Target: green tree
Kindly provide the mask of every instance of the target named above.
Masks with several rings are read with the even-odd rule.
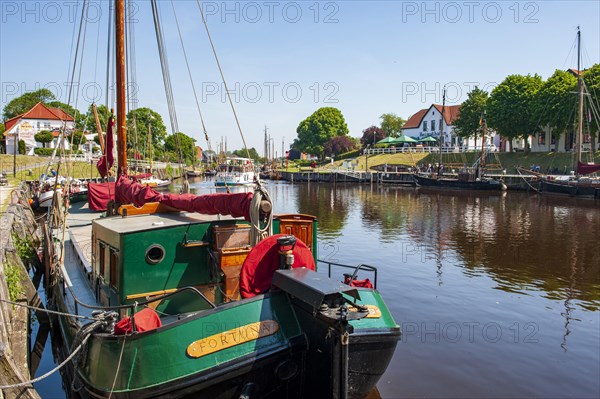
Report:
[[[241,149],[233,151],[232,154],[237,157],[247,158],[249,152],[249,157],[254,160],[254,161],[259,162],[263,161],[263,158],[258,154],[257,150],[253,147],[249,149],[247,153],[245,149]]]
[[[25,155],[27,151],[27,149],[26,144],[24,140],[19,140],[18,143],[18,154],[23,155]]]
[[[535,108],[534,101],[536,94],[543,84],[543,80],[538,74],[532,75],[509,75],[504,81],[493,90],[489,99],[487,111],[489,126],[503,136],[510,139],[521,138],[526,139],[526,151],[529,151],[528,137],[536,132],[539,126],[535,118],[534,112]]]
[[[47,130],[43,130],[38,133],[34,135],[35,142],[36,141],[42,143],[44,148],[46,147],[46,143],[48,143],[52,142],[53,138],[53,136],[51,132]]]
[[[152,155],[154,159],[161,159],[164,155],[165,148],[163,143],[167,135],[167,131],[160,114],[149,108],[139,108],[129,112],[127,116],[127,129],[128,127],[127,141],[128,148],[140,148],[140,152],[149,157],[149,150],[147,145],[148,139],[148,125],[150,125],[151,133]],[[137,146],[135,146],[136,140],[137,135]]]
[[[577,99],[575,94],[577,85],[577,78],[567,71],[556,70],[552,76],[545,82],[535,96],[535,107],[534,116],[541,126],[549,126],[554,136],[559,137],[569,128],[573,126]]]
[[[46,89],[42,89],[35,91],[26,93],[10,101],[3,109],[3,118],[6,120],[26,112],[39,102],[47,104],[48,103],[56,100],[56,98],[50,90]]]
[[[104,105],[97,105],[98,118],[99,118],[101,128],[105,133],[107,126],[108,120],[110,116],[110,110]],[[89,105],[85,118],[87,122],[87,126],[86,130],[94,133],[98,133],[97,131],[94,114],[93,113],[93,105]]]
[[[196,140],[183,133],[180,132],[167,136],[165,143],[165,151],[171,161],[179,162],[181,156],[184,163],[190,165],[195,163],[195,158],[196,154],[195,145]]]
[[[583,80],[589,92],[589,96],[587,96],[587,105],[591,102],[594,104],[600,104],[600,64],[594,64],[592,67],[584,71],[583,76]],[[596,116],[595,117],[592,112],[592,121],[587,123],[589,124],[589,131],[594,139],[598,136],[600,122]],[[592,140],[592,150],[595,150],[595,144],[597,140]],[[589,121],[590,110],[587,111],[588,116],[587,117]]]
[[[477,134],[479,130],[481,117],[486,107],[489,97],[487,92],[476,87],[472,91],[468,93],[468,98],[460,105],[460,114],[454,122],[454,129],[459,136],[466,138],[474,136],[475,140],[477,140]]]
[[[324,152],[324,144],[333,137],[348,135],[348,130],[347,125],[341,111],[336,108],[330,107],[325,107],[319,109],[299,124],[297,131],[298,137],[293,144],[294,148],[307,153],[322,157]]]
[[[84,144],[87,140],[84,135],[82,131],[78,130],[76,130],[72,133],[72,137],[73,149],[76,150],[78,149],[80,144]]]
[[[381,128],[385,132],[386,136],[393,137],[398,137],[401,133],[402,127],[407,121],[393,113],[385,113],[380,116],[381,124]]]

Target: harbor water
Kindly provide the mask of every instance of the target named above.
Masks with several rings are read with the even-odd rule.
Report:
[[[377,386],[382,398],[502,398],[547,397],[598,398],[600,394],[600,216],[598,202],[518,193],[480,193],[428,191],[421,189],[371,185],[293,184],[282,182],[266,182],[276,213],[299,213],[317,215],[319,222],[319,258],[327,261],[354,264],[364,263],[378,267],[378,287],[404,333],[390,365]],[[43,398],[65,398],[59,379],[52,378],[35,384]],[[190,181],[193,192],[200,194],[216,192],[212,181]],[[51,352],[47,347],[36,374],[40,375],[54,367]]]

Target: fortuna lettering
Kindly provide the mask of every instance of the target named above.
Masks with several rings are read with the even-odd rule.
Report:
[[[279,330],[279,326],[277,322],[273,320],[266,320],[259,322],[253,323],[217,334],[192,342],[187,349],[187,355],[194,358],[198,358],[212,353],[264,337],[275,334]]]

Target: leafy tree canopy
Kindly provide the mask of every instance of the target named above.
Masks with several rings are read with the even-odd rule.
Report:
[[[363,134],[360,140],[362,147],[369,145],[373,146],[376,142],[385,138],[386,137],[386,133],[383,129],[373,125],[367,129],[363,130]]]
[[[47,130],[43,130],[38,133],[34,135],[34,140],[38,142],[43,143],[44,148],[46,143],[50,143],[53,139],[53,136],[51,132]]]
[[[538,130],[538,124],[534,114],[535,108],[534,101],[536,94],[543,84],[542,78],[537,74],[532,76],[514,75],[510,75],[499,85],[493,90],[489,99],[487,112],[488,116],[489,126],[494,129],[500,134],[511,139],[522,137],[525,138],[534,133]]]
[[[399,136],[401,133],[401,128],[407,121],[393,113],[385,113],[380,116],[381,124],[381,129],[386,132],[386,136],[395,137]]]
[[[152,157],[157,160],[163,156],[165,147],[163,143],[167,135],[167,131],[160,114],[149,108],[139,108],[129,112],[127,116],[127,123],[128,133],[127,135],[128,147],[133,148],[138,148],[142,154],[149,157],[148,140],[148,125],[150,125],[152,152]],[[137,135],[137,147],[135,146],[136,140]]]
[[[101,128],[105,133],[107,126],[108,120],[110,116],[110,110],[104,105],[97,105],[97,110],[98,116],[100,123]],[[85,118],[87,126],[86,130],[93,133],[98,133],[97,131],[94,114],[93,113],[93,105],[89,105]]]
[[[6,120],[26,112],[39,102],[47,104],[48,103],[56,100],[55,96],[49,89],[41,89],[36,91],[26,93],[10,101],[3,109],[3,118]]]
[[[339,109],[331,107],[325,107],[319,109],[299,124],[297,131],[298,137],[294,142],[293,147],[304,152],[322,157],[324,152],[324,144],[333,137],[348,135],[348,130],[347,125],[343,116]]]
[[[195,154],[196,156],[195,143],[196,140],[183,133],[179,132],[168,136],[165,140],[165,150],[169,157],[169,161],[179,162],[181,156],[184,163],[190,165],[195,163]]]
[[[345,135],[346,136],[337,136],[332,138],[324,144],[324,154],[327,156],[331,156],[340,154],[348,152],[354,150],[358,147],[357,140]]]
[[[600,104],[600,64],[594,64],[591,68],[587,69],[583,74],[583,79],[586,85],[590,95],[588,97],[588,105],[590,100],[595,104]],[[600,122],[597,117],[593,117],[590,126],[590,131],[595,135],[598,131]]]
[[[577,99],[575,94],[577,85],[577,78],[567,71],[556,70],[554,74],[545,82],[535,96],[535,107],[534,116],[540,125],[547,125],[555,132],[560,135],[573,125],[576,113]]]
[[[462,137],[469,137],[476,136],[480,126],[480,121],[482,114],[486,107],[489,97],[487,92],[476,87],[472,91],[468,93],[468,98],[460,105],[460,113],[458,117],[454,122],[454,128],[458,135]]]
[[[233,151],[232,154],[237,157],[247,158],[249,153],[250,158],[254,160],[255,161],[260,162],[262,159],[255,148],[253,147],[249,149],[247,153],[245,149],[241,149]]]

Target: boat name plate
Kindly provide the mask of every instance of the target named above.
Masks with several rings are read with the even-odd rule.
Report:
[[[187,348],[187,355],[193,358],[197,358],[225,349],[275,334],[279,329],[279,324],[273,320],[265,320],[260,322],[256,322],[216,334],[193,342]]]

